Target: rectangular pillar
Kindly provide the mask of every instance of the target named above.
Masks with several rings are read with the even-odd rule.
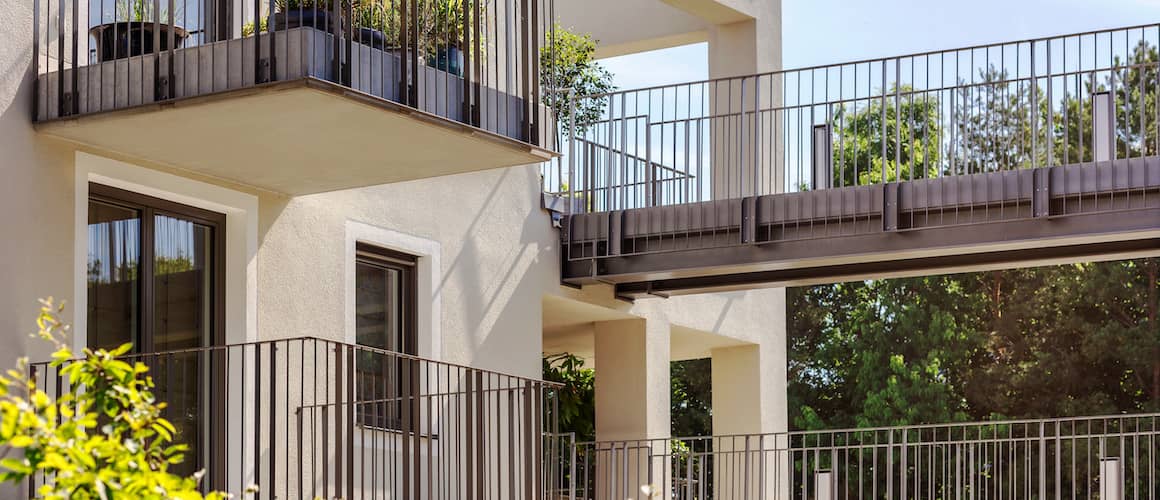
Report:
[[[1118,457],[1108,457],[1100,459],[1100,468],[1099,487],[1101,500],[1122,500],[1123,496],[1123,484],[1121,462]]]
[[[831,470],[817,470],[814,474],[814,487],[816,500],[837,500],[837,488],[836,477]]]
[[[641,497],[640,487],[651,484],[661,486],[669,480],[669,454],[665,451],[670,432],[670,353],[669,324],[660,320],[628,319],[594,323],[596,432],[597,440],[612,443],[598,445],[596,452],[596,499],[618,500]]]
[[[1111,92],[1099,92],[1092,95],[1092,106],[1093,118],[1092,123],[1093,161],[1109,161],[1113,159],[1115,154],[1114,133],[1115,124],[1113,111],[1114,105]]]
[[[812,190],[828,189],[833,187],[832,146],[830,124],[821,124],[813,126],[812,143]]]
[[[709,101],[710,114],[708,121],[711,136],[710,177],[711,197],[715,200],[779,193],[784,189],[783,140],[776,139],[775,131],[783,131],[784,113],[772,111],[781,105],[783,75],[768,74],[781,68],[781,0],[754,2],[754,18],[712,26],[709,31],[709,75],[714,81],[705,88]],[[723,80],[718,79],[757,74],[763,75]]]
[[[786,434],[784,348],[770,343],[712,349],[712,380],[713,434],[720,437],[714,439],[715,464],[713,490],[718,498],[788,498],[790,461]]]

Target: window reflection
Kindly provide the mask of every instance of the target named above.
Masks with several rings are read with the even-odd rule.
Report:
[[[88,210],[87,303],[87,331],[90,347],[111,349],[123,344],[137,341],[138,333],[139,286],[138,282],[141,242],[141,232],[139,211],[97,201],[90,201]]]

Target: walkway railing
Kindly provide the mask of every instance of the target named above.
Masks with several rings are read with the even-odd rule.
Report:
[[[817,431],[766,434],[587,443],[580,443],[573,458],[575,499],[642,498],[639,487],[650,484],[662,493],[659,498],[686,499],[798,499],[881,498],[892,499],[1047,498],[1160,499],[1160,414],[1143,414]]]
[[[541,80],[541,52],[553,51],[554,0],[33,0],[33,43],[38,80],[35,90],[34,120],[40,121],[113,110],[252,87],[272,82],[309,78],[329,81],[360,93],[396,102],[428,113],[538,145],[549,138],[541,109]]]
[[[1160,80],[1160,24],[1139,26],[718,79],[622,91],[584,97],[572,109],[573,141],[563,147],[569,159],[545,173],[546,192],[566,191],[585,202],[577,204],[586,211],[610,211],[823,189],[1139,157],[1157,154]]]
[[[538,380],[316,338],[291,339],[133,355],[127,358],[147,365],[156,384],[154,395],[168,405],[163,414],[176,426],[175,439],[190,446],[187,462],[174,467],[175,472],[186,474],[205,469],[206,486],[239,494],[251,483],[260,486],[258,498],[489,498],[540,499],[546,490],[546,460],[556,443],[542,437],[555,431],[555,385]],[[30,367],[38,386],[54,397],[71,387],[58,369],[42,363]],[[29,483],[30,498],[44,477]]]

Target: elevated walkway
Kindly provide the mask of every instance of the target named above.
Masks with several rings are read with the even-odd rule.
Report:
[[[581,98],[571,140],[561,148],[567,159],[544,168],[545,190],[563,213],[563,282],[575,285],[610,283],[625,297],[790,285],[1160,255],[1160,64],[1154,55],[1160,45],[1160,24],[1137,26],[615,92]]]
[[[574,284],[615,283],[621,295],[664,294],[763,286],[801,285],[873,277],[925,274],[1070,261],[1160,254],[1160,157],[1153,156],[1093,164],[1077,164],[732,199],[571,215],[565,227],[564,281]]]

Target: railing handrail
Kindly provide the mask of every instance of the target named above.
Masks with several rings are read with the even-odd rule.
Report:
[[[1151,418],[1160,420],[1160,412],[1133,414],[1111,414],[1103,415],[1058,417],[1034,419],[988,420],[965,422],[951,422],[939,424],[924,424],[854,428],[844,428],[817,430],[803,430],[757,433],[740,433],[697,436],[619,440],[599,440],[578,442],[576,446],[591,446],[633,443],[651,443],[671,441],[694,441],[723,440],[739,438],[771,437],[788,438],[816,435],[851,433],[893,432],[914,430],[996,426],[1034,424],[1049,424],[1071,422],[1122,419],[1138,420]]]
[[[128,353],[117,359],[130,360],[137,358],[169,356],[184,354],[205,353],[229,349],[242,349],[284,343],[305,342],[310,341],[335,346],[340,346],[390,356],[401,359],[432,363],[453,368],[457,368],[487,374],[501,376],[532,383],[540,384],[549,387],[564,387],[561,383],[555,382],[457,363],[434,359],[367,346],[355,344],[312,336],[288,337],[290,338],[258,340],[254,341],[160,351],[135,353]],[[46,367],[55,361],[38,361],[29,363],[29,367]],[[65,362],[74,362],[81,361],[85,358],[76,357]]]
[[[1109,28],[998,42],[993,42],[946,49],[940,49],[890,56],[876,57],[833,63],[797,67],[750,74],[711,78],[674,83],[649,86],[583,95],[576,99],[592,99],[608,97],[616,95],[695,85],[709,84],[724,81],[773,76],[854,65],[884,62],[909,58],[926,57],[934,55],[976,50],[1003,46],[1039,43],[1084,36],[1093,36],[1108,33],[1153,28],[1160,28],[1160,22]]]

